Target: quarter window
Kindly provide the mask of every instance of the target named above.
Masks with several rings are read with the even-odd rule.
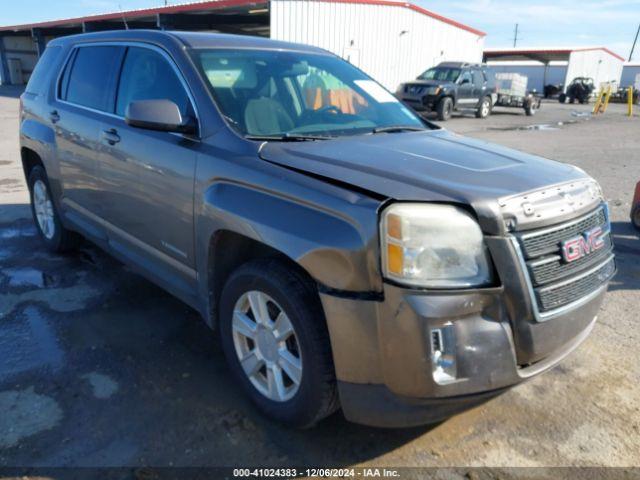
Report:
[[[117,68],[120,64],[123,48],[116,46],[79,47],[71,67],[68,79],[63,78],[60,95],[62,99],[75,104],[108,112],[113,112],[113,82]]]
[[[116,114],[124,116],[128,106],[132,101],[145,100],[155,100],[164,99],[173,101],[179,108],[184,117],[193,113],[189,111],[190,105],[188,96],[175,71],[163,56],[149,48],[130,47],[127,52],[121,74],[117,96],[116,107]]]
[[[53,70],[62,50],[60,47],[47,47],[42,56],[38,61],[26,87],[25,91],[29,93],[38,94],[44,93],[47,89],[47,83],[50,79]]]

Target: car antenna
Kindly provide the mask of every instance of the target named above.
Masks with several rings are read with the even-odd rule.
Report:
[[[126,30],[130,30],[129,29],[124,13],[120,4],[118,4],[119,9],[121,14],[124,25]]]

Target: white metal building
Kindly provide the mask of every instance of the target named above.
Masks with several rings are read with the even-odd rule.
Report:
[[[487,63],[499,71],[505,71],[519,73],[530,76],[529,89],[542,90],[544,85],[551,84],[562,84],[566,87],[575,77],[592,77],[596,85],[606,82],[620,82],[624,60],[621,56],[604,47],[580,47],[572,48],[491,49],[484,51],[484,58]]]
[[[406,2],[371,0],[271,0],[271,38],[314,45],[328,50],[347,59],[373,77],[389,89],[394,90],[402,82],[416,77],[425,70],[443,61],[454,61],[481,62],[485,33]]]
[[[83,32],[129,28],[142,28],[210,31],[265,36],[281,40],[310,44],[324,48],[347,59],[392,90],[401,82],[412,79],[431,66],[445,60],[456,61],[481,62],[485,33],[407,2],[396,0],[210,0],[204,1],[50,21],[24,25],[0,26],[0,83],[26,83],[39,55],[51,38]]]

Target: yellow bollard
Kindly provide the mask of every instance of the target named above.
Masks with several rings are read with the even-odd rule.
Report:
[[[629,86],[627,91],[628,101],[628,116],[631,117],[633,116],[633,96],[634,90],[632,86]]]

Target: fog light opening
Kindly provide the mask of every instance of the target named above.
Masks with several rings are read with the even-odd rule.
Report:
[[[445,384],[457,381],[457,373],[455,351],[455,343],[454,330],[452,325],[448,325],[443,327],[431,329],[430,336],[431,343],[432,361],[433,377],[437,384]]]

